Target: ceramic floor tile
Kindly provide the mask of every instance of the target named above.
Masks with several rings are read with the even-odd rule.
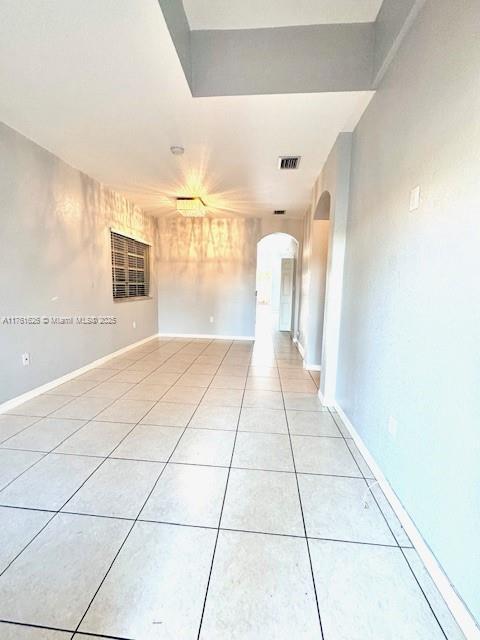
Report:
[[[213,375],[217,372],[218,367],[217,365],[201,364],[193,364],[188,368],[186,373],[190,374]]]
[[[2,488],[19,476],[42,458],[44,454],[36,452],[9,450],[4,450],[0,449],[0,488]]]
[[[109,405],[113,402],[108,398],[96,398],[83,396],[73,400],[63,407],[54,412],[51,417],[74,419],[89,420],[93,418]]]
[[[292,436],[292,442],[297,472],[311,473],[355,477],[362,477],[354,460],[343,439],[327,437],[297,436]]]
[[[5,507],[0,507],[0,573],[4,571],[8,564],[12,561],[46,524],[53,514],[46,512]]]
[[[220,514],[224,495],[228,469],[224,468],[169,463],[160,478],[140,515],[141,519],[208,527],[218,527]]]
[[[306,543],[304,539],[240,532],[220,531],[200,637],[204,640],[232,640],[285,639],[306,640],[321,639],[321,634],[313,584]]]
[[[312,394],[316,394],[318,390],[312,379],[300,379],[282,378],[282,390],[285,392],[298,392]]]
[[[243,389],[219,389],[209,388],[206,392],[202,400],[202,405],[215,406],[228,406],[241,407],[242,399],[244,393]]]
[[[142,424],[149,424],[161,426],[184,427],[188,424],[195,410],[195,406],[187,403],[168,402],[160,401],[154,405],[152,409],[142,418]]]
[[[159,371],[152,373],[147,377],[142,380],[142,384],[151,384],[166,385],[171,386],[180,378],[180,374],[171,373]]]
[[[279,391],[281,390],[280,383],[277,379],[269,377],[252,376],[247,379],[246,388],[256,390]]]
[[[133,460],[109,459],[104,462],[67,503],[62,510],[68,512],[124,518],[136,518],[160,474],[165,464],[154,462],[149,462]]]
[[[278,391],[273,391],[250,389],[246,389],[243,401],[243,407],[265,408],[274,409],[283,409],[284,407],[282,396],[282,393]]]
[[[383,514],[399,545],[405,547],[411,547],[412,544],[395,513],[389,503],[382,490],[376,481],[367,479],[367,484],[369,485],[371,493],[373,494],[378,505]]]
[[[112,377],[118,373],[118,370],[103,368],[94,368],[79,376],[74,380],[89,381],[100,383]]]
[[[225,528],[291,535],[304,536],[304,530],[295,474],[279,472],[236,469],[232,469],[230,474],[224,508],[222,516],[221,526]]]
[[[27,450],[49,452],[87,423],[81,420],[74,420],[55,418],[42,418],[41,420],[4,442],[1,447]]]
[[[288,434],[287,424],[284,410],[259,408],[242,407],[239,425],[239,431],[253,431],[271,433],[281,433]]]
[[[162,402],[182,403],[196,405],[200,402],[205,392],[205,388],[197,387],[182,386],[177,383],[162,397]]]
[[[39,417],[21,416],[6,414],[0,414],[0,443],[15,435],[39,420]]]
[[[94,381],[83,380],[79,379],[74,379],[63,384],[57,386],[46,393],[49,395],[57,395],[70,396],[77,397],[82,395],[97,385],[98,383]]]
[[[411,548],[409,549],[404,549],[404,553],[410,566],[413,571],[441,626],[447,636],[448,640],[465,640],[465,637],[445,602],[439,592],[426,568],[423,564],[415,549]]]
[[[145,425],[137,425],[133,430],[112,453],[110,457],[117,458],[126,458],[153,461],[167,462],[184,429],[173,427],[165,427]]]
[[[278,471],[292,471],[294,470],[289,438],[288,435],[239,432],[237,436],[232,466],[254,469]]]
[[[72,635],[71,633],[42,628],[30,627],[23,625],[18,625],[10,623],[0,623],[0,637],[4,640],[70,640]],[[82,640],[86,640],[85,636]]]
[[[336,437],[341,437],[341,434],[332,417],[329,412],[307,411],[300,411],[288,410],[287,416],[290,432],[293,435],[329,436]]]
[[[123,397],[124,399],[147,400],[157,401],[161,399],[171,386],[167,384],[147,384],[143,382],[131,388]]]
[[[32,399],[14,408],[7,412],[9,414],[44,417],[50,414],[64,405],[72,401],[72,397],[70,396],[53,395],[43,394]]]
[[[120,398],[108,407],[97,416],[97,420],[102,421],[106,421],[130,423],[137,423],[143,418],[154,405],[154,401],[128,399]]]
[[[104,457],[108,456],[120,442],[133,428],[135,424],[109,422],[91,421],[84,426],[63,442],[60,446],[56,448],[55,453],[65,453],[81,455],[101,456]]]
[[[193,386],[204,388],[208,387],[210,383],[214,376],[210,374],[201,374],[185,373],[179,378],[178,383],[182,385],[189,386]]]
[[[66,502],[96,468],[101,463],[101,459],[88,457],[48,454],[0,492],[0,504],[7,506],[13,506],[36,509],[57,510]]]
[[[188,429],[181,439],[172,457],[172,462],[178,462],[203,465],[226,466],[230,464],[235,437],[235,433],[230,431],[222,431],[195,429]]]
[[[217,375],[224,376],[236,376],[244,378],[247,376],[249,367],[247,364],[243,365],[229,365],[223,364],[218,368]]]
[[[131,526],[131,522],[115,519],[59,514],[44,529],[12,564],[0,578],[0,619],[67,629],[75,629]]]
[[[355,442],[351,439],[347,441],[347,445],[356,461],[364,477],[370,479],[374,479],[373,473],[364,459],[359,450]]]
[[[109,379],[110,382],[115,383],[121,382],[122,383],[138,383],[145,378],[148,374],[143,371],[133,371],[128,369],[119,372]]]
[[[282,381],[290,380],[311,381],[311,377],[308,371],[307,371],[302,368],[286,368],[288,369],[283,368],[281,371],[281,377]]]
[[[205,406],[199,405],[189,424],[189,428],[198,428],[213,429],[230,430],[235,431],[237,427],[240,411],[239,407]]]
[[[306,528],[308,536],[355,542],[392,545],[397,545],[377,505],[370,492],[364,479],[300,474],[298,476]]]
[[[236,376],[226,376],[218,375],[213,378],[211,383],[210,388],[215,389],[238,389],[242,390],[245,388],[246,380],[244,377]]]
[[[106,579],[101,587],[80,627],[83,632],[149,640],[196,638],[200,622],[216,534],[214,530],[154,523],[138,522],[127,540]]]
[[[324,411],[328,411],[328,408],[322,404],[317,394],[310,394],[291,392],[284,392],[285,409],[290,410]]]
[[[324,634],[326,638],[338,640],[408,640],[416,639],[445,640],[441,631],[399,548],[314,540],[310,540],[310,547]]]
[[[344,438],[348,439],[352,439],[352,436],[338,414],[334,411],[331,408],[330,410],[337,426],[339,430],[342,434]]]
[[[261,366],[252,365],[249,369],[248,373],[249,377],[267,377],[277,379],[279,376],[277,367]]]

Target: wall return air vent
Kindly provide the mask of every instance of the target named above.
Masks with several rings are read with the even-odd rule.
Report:
[[[274,215],[284,215],[286,214],[286,210],[274,210]]]
[[[293,170],[298,168],[300,161],[301,156],[279,156],[278,167],[281,170]]]

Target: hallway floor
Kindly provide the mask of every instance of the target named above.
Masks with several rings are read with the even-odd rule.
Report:
[[[57,640],[103,636],[130,639],[281,640],[322,638],[326,640],[431,640],[463,637],[338,415],[320,405],[314,378],[302,368],[301,358],[288,335],[263,333],[256,342],[165,339],[152,340],[0,416],[0,637],[4,640]]]

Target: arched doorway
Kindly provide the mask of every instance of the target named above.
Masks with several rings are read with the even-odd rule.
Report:
[[[278,232],[264,236],[257,244],[256,297],[256,334],[275,331],[292,332],[294,326],[296,307],[295,300],[296,288],[295,283],[297,270],[298,242],[292,235]]]

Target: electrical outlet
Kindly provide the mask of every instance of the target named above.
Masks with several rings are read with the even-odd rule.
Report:
[[[133,321],[132,324],[133,328],[136,329],[136,321]]]
[[[210,323],[214,323],[214,317],[212,316],[210,316],[209,321]]]
[[[391,435],[393,439],[396,439],[398,426],[397,420],[394,417],[390,416],[388,422],[388,431],[390,435]]]
[[[419,208],[420,202],[420,186],[418,185],[410,191],[410,203],[409,208],[410,212],[411,212]]]
[[[29,353],[26,353],[22,354],[22,365],[25,366],[29,366],[30,364],[30,355]]]

